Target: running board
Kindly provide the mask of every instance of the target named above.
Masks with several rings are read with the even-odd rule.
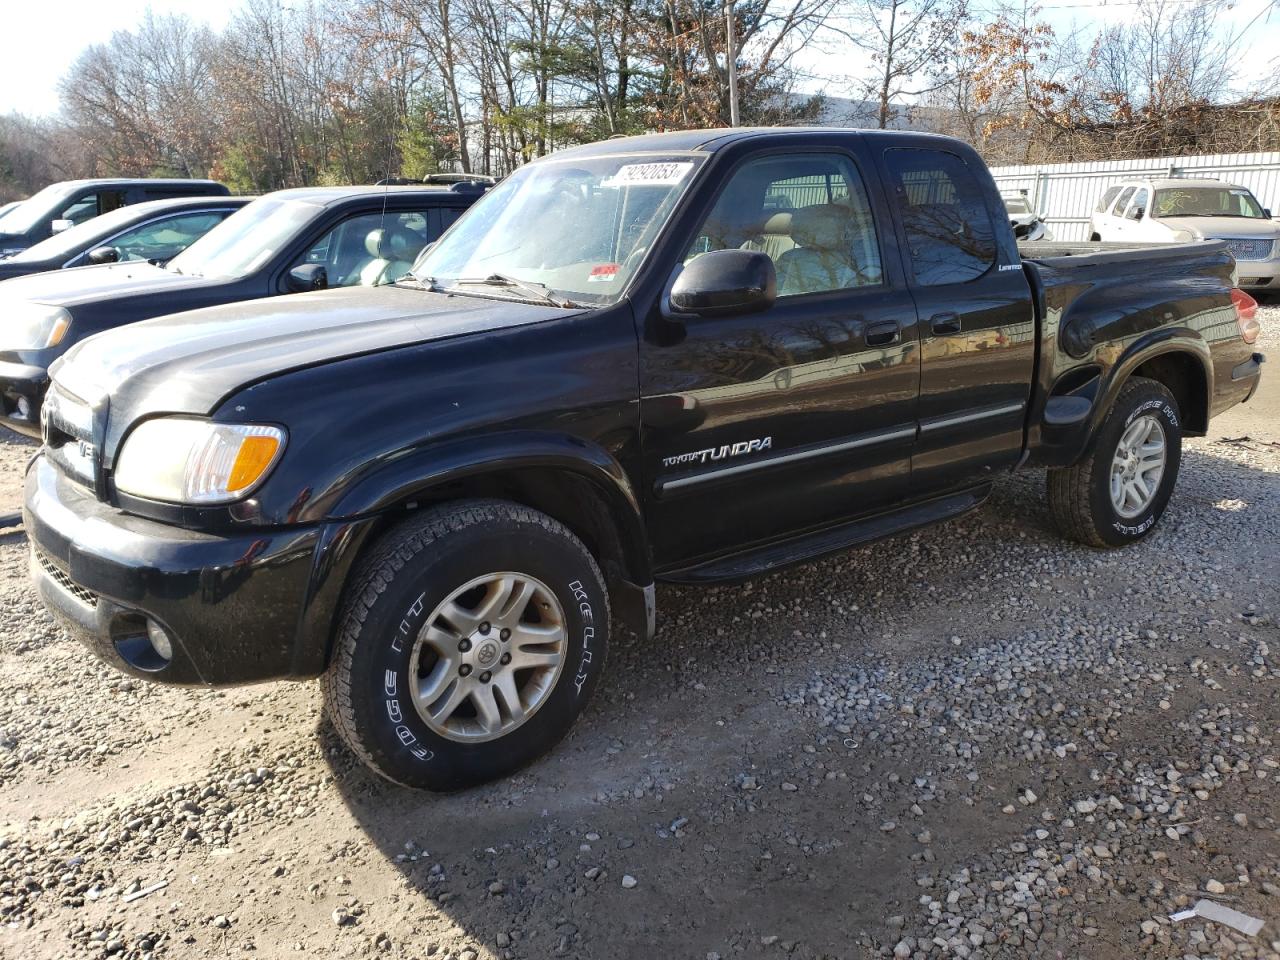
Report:
[[[890,512],[805,534],[720,558],[705,563],[660,574],[658,580],[681,584],[706,584],[745,580],[793,564],[805,562],[908,531],[951,519],[981,506],[990,493],[991,485],[985,484],[968,490]]]

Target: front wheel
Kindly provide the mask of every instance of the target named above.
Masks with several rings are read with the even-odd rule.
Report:
[[[1087,545],[1104,548],[1124,546],[1147,536],[1161,518],[1173,492],[1180,465],[1182,435],[1177,402],[1169,391],[1158,381],[1137,377],[1127,380],[1082,461],[1070,467],[1048,471],[1048,505],[1056,524],[1064,536]]]
[[[609,629],[608,597],[600,569],[583,544],[562,524],[530,508],[500,501],[470,501],[432,509],[390,531],[356,569],[341,618],[334,658],[323,680],[327,712],[337,730],[357,755],[385,778],[409,787],[446,791],[466,787],[508,774],[546,752],[563,737],[588,702],[603,668]]]

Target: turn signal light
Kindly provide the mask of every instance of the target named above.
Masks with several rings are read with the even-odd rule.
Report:
[[[254,484],[274,461],[280,445],[279,439],[275,436],[248,436],[243,439],[231,470],[228,486],[232,490],[242,490]]]
[[[1254,344],[1260,333],[1261,325],[1257,317],[1258,304],[1256,300],[1243,290],[1236,288],[1231,291],[1231,300],[1236,312],[1237,321],[1241,336],[1246,344]]]

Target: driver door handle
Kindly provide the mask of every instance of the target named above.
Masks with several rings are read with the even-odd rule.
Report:
[[[962,321],[960,316],[952,311],[933,315],[930,320],[931,329],[934,334],[943,335],[959,333],[962,329]]]

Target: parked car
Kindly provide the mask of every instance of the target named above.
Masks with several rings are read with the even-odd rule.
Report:
[[[417,252],[464,212],[480,193],[468,187],[378,188],[361,186],[283,190],[252,201],[162,267],[139,261],[18,278],[0,283],[0,423],[27,435],[38,437],[40,406],[47,385],[49,365],[84,337],[110,328],[169,313],[285,293],[344,286],[391,282],[408,271]]]
[[[53,236],[18,253],[0,260],[0,280],[58,269],[116,262],[147,261],[162,265],[254,198],[225,196],[186,198],[151,201],[120,208]]]
[[[1053,257],[1022,259],[993,179],[974,150],[952,138],[897,131],[757,129],[671,133],[590,143],[523,166],[487,195],[395,284],[210,308],[124,327],[81,342],[56,365],[44,415],[44,445],[27,470],[24,516],[37,592],[62,623],[108,662],[135,676],[169,683],[220,684],[322,676],[329,715],[354,752],[388,779],[414,787],[453,789],[509,773],[553,746],[580,714],[602,676],[614,614],[644,634],[654,631],[655,582],[727,583],[962,514],[982,504],[997,477],[1028,465],[1048,466],[1048,509],[1066,536],[1096,547],[1123,547],[1153,533],[1175,489],[1183,435],[1204,435],[1211,417],[1250,397],[1259,382],[1256,305],[1237,289],[1225,243],[1102,252],[1095,245],[1055,245]]]
[[[1018,194],[1004,196],[1004,204],[1016,239],[1030,241],[1052,241],[1054,237],[1041,215],[1031,204],[1026,195]]]
[[[1111,242],[1183,242],[1210,239],[1223,239],[1237,262],[1240,288],[1261,292],[1280,285],[1280,226],[1247,188],[1212,179],[1169,178],[1127,180],[1108,189],[1101,198],[1090,221],[1090,239]]]
[[[140,179],[113,178],[69,181],[52,184],[32,196],[6,215],[0,226],[0,257],[12,255],[58,233],[123,206],[146,201],[191,196],[226,196],[230,192],[224,185],[210,180],[144,178]]]

